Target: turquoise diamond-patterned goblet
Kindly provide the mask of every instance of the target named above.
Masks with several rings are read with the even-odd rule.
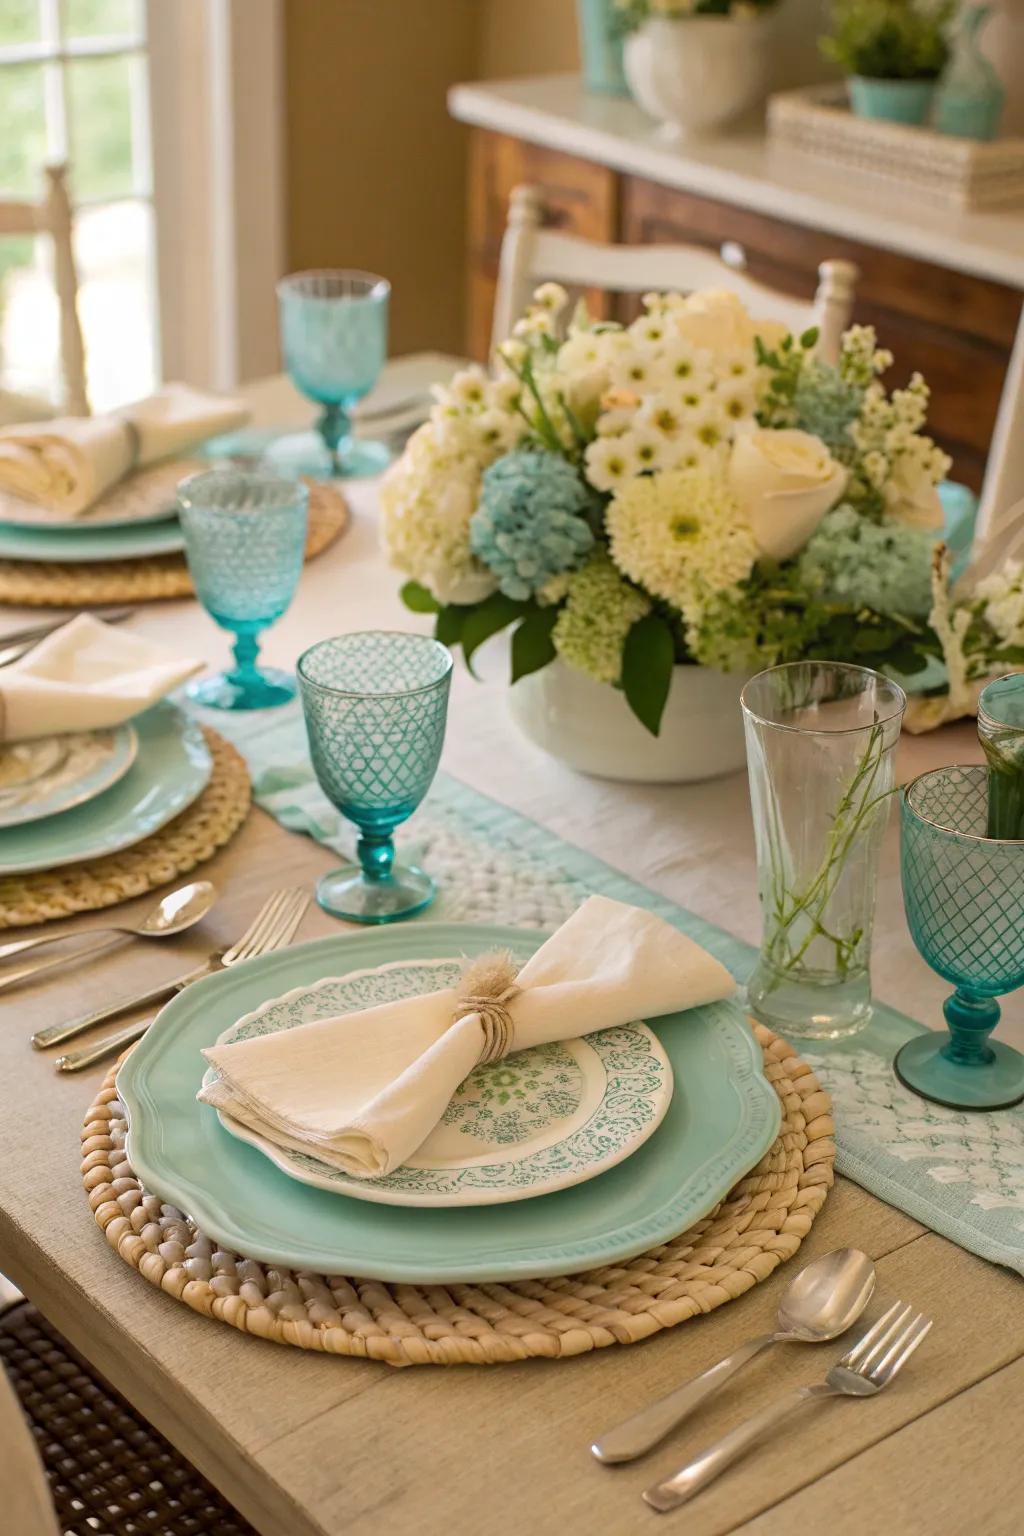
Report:
[[[914,943],[929,966],[957,988],[943,1005],[949,1033],[928,1032],[909,1041],[896,1055],[895,1070],[901,1082],[923,1097],[960,1110],[991,1110],[1009,1107],[1024,1099],[1024,1054],[989,1038],[1001,1015],[996,997],[1024,986],[1024,841],[989,838],[987,770],[981,765],[944,767],[919,776],[905,790],[902,805],[902,879],[906,912]]]
[[[334,916],[365,923],[387,923],[426,908],[435,895],[435,884],[420,868],[397,863],[391,833],[416,810],[435,776],[444,738],[453,658],[446,647],[427,637],[401,632],[358,632],[319,642],[301,656],[297,668],[313,766],[322,789],[340,812],[359,827],[359,869],[345,868],[325,874],[317,886],[318,903]]]
[[[308,490],[301,482],[257,472],[247,472],[221,468],[187,477],[178,487],[178,505],[190,574],[200,601],[218,625],[234,633],[235,668],[188,686],[189,697],[208,707],[236,710],[269,707],[286,703],[296,695],[296,681],[285,672],[257,666],[260,633],[279,619],[292,600],[303,566],[307,526]]]
[[[278,289],[282,350],[286,368],[296,388],[323,408],[317,424],[323,447],[308,435],[283,437],[270,450],[271,459],[313,475],[368,476],[386,468],[390,455],[384,443],[353,439],[350,416],[353,407],[374,387],[386,358],[390,285],[385,278],[359,271],[327,269],[295,273],[279,281]]]

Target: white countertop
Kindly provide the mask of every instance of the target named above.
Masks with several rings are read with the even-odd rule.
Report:
[[[912,203],[891,192],[851,184],[848,179],[769,146],[763,131],[745,130],[683,145],[667,141],[661,129],[630,100],[585,93],[577,76],[555,75],[501,82],[456,85],[449,94],[449,109],[456,119],[598,163],[669,186],[963,271],[1024,288],[1024,209],[962,213]]]

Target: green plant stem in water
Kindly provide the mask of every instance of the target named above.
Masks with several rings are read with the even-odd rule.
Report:
[[[845,935],[835,932],[825,918],[857,839],[869,831],[876,811],[894,792],[891,787],[877,792],[875,786],[887,752],[882,724],[874,725],[866,749],[836,809],[821,863],[803,891],[787,890],[782,833],[777,803],[771,802],[770,852],[772,889],[765,956],[779,981],[805,975],[807,954],[814,941],[821,938],[833,947],[837,980],[842,983],[857,966],[858,954],[865,935],[861,924]]]
[[[988,837],[1012,841],[1024,839],[1024,731],[1014,729],[981,736],[988,766]]]

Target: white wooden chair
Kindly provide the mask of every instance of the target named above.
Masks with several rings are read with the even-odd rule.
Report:
[[[1024,304],[1005,379],[990,447],[980,499],[975,538],[975,554],[1006,545],[1002,558],[1008,553],[1019,559],[1024,551]]]
[[[624,294],[673,289],[685,292],[707,287],[728,287],[737,293],[754,315],[782,321],[798,334],[813,326],[819,329],[818,354],[829,362],[838,358],[841,335],[850,323],[858,268],[845,260],[829,260],[820,264],[818,290],[811,301],[800,301],[754,281],[736,267],[742,264],[742,252],[733,247],[739,261],[728,261],[699,247],[686,245],[617,246],[598,243],[543,228],[543,199],[538,188],[521,184],[512,191],[507,225],[502,245],[492,331],[492,349],[506,341],[539,281],[553,280],[570,287],[597,287]]]
[[[77,310],[77,275],[72,242],[72,212],[66,184],[67,167],[64,163],[46,166],[46,196],[39,202],[0,200],[0,236],[48,234],[54,242],[54,276],[60,316],[60,349],[63,380],[62,410],[71,415],[90,415],[86,388],[83,340]]]

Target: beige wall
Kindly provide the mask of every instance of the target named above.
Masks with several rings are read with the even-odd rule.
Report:
[[[465,186],[463,130],[448,118],[444,96],[452,81],[472,78],[477,68],[477,0],[285,0],[287,223],[287,262],[290,268],[337,265],[366,268],[386,275],[393,284],[391,352],[439,346],[457,348],[461,340]]]
[[[482,78],[497,78],[521,75],[576,70],[578,65],[576,22],[576,0],[480,0],[479,72]]]

